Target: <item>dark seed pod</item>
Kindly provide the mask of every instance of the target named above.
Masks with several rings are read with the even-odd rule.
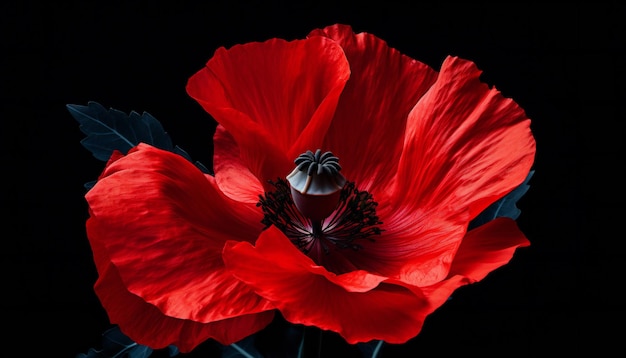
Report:
[[[322,153],[321,149],[317,149],[315,153],[309,150],[299,155],[294,161],[296,167],[286,178],[290,184],[293,198],[297,208],[304,215],[315,221],[322,220],[332,213],[336,206],[339,200],[339,195],[346,182],[345,177],[340,173],[341,167],[339,164],[339,159],[329,151]]]

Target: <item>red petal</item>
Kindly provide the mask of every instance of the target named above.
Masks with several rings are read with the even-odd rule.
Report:
[[[255,176],[250,171],[243,162],[240,157],[239,147],[230,134],[220,125],[218,125],[214,137],[214,152],[213,163],[216,182],[222,192],[234,200],[243,202],[256,204],[259,200],[259,195],[264,193],[263,186]]]
[[[434,308],[438,307],[446,301],[455,289],[461,286],[480,281],[491,272],[508,263],[518,248],[528,246],[530,243],[519,229],[515,221],[507,218],[500,218],[491,221],[469,232],[461,244],[455,257],[447,279],[434,285],[420,289],[423,295],[427,297]]]
[[[271,305],[225,271],[221,256],[224,243],[228,240],[254,240],[262,228],[260,211],[252,204],[244,204],[231,201],[217,190],[212,177],[203,175],[193,164],[176,154],[142,144],[126,156],[111,163],[96,184],[86,195],[91,214],[88,227],[88,236],[94,248],[104,248],[107,256],[116,267],[127,290],[160,309],[164,315],[206,323],[271,309]]]
[[[436,72],[426,65],[403,55],[375,36],[367,33],[354,34],[350,26],[342,25],[335,25],[311,32],[310,37],[327,36],[340,44],[346,54],[352,74],[342,94],[335,116],[324,142],[325,150],[330,150],[340,158],[346,177],[358,184],[361,190],[383,191],[396,171],[402,148],[403,136],[408,114],[420,98],[432,84],[436,77]]]
[[[438,80],[410,113],[407,128],[402,156],[396,177],[396,185],[393,191],[395,201],[408,210],[440,208],[455,211],[469,210],[470,218],[474,217],[489,205],[509,192],[525,179],[533,163],[535,151],[535,142],[529,127],[531,122],[520,107],[510,99],[504,98],[500,92],[479,81],[480,72],[473,63],[449,56],[444,62]]]
[[[273,319],[274,311],[266,311],[259,313],[239,316],[209,323],[202,323],[191,320],[170,317],[164,314],[157,308],[127,290],[121,278],[117,269],[106,255],[107,249],[94,242],[94,258],[99,275],[98,280],[94,288],[106,311],[111,322],[118,325],[123,332],[137,343],[156,349],[164,348],[173,344],[183,353],[191,351],[198,345],[211,337],[225,345],[236,342],[266,327]]]
[[[349,76],[349,67],[342,50],[336,43],[321,37],[289,42],[277,39],[234,46],[229,51],[221,47],[207,63],[206,67],[190,78],[187,87],[188,94],[199,102],[233,137],[240,147],[241,159],[262,183],[287,175],[293,168],[293,160],[302,152],[319,147],[330,123],[340,94]]]
[[[468,278],[473,282],[483,279],[488,273],[509,262],[517,248],[529,246],[530,242],[520,230],[514,220],[507,218],[498,218],[478,227],[476,229],[469,231],[459,248],[450,271],[450,275],[461,275]]]
[[[400,281],[413,286],[423,286],[432,284],[445,278],[448,274],[454,256],[465,234],[468,219],[466,215],[448,215],[444,212],[427,212],[423,211],[407,212],[400,210],[391,210],[390,206],[383,203],[380,207],[378,214],[383,223],[380,227],[383,231],[381,235],[373,237],[375,241],[362,240],[358,243],[363,247],[358,251],[342,251],[343,255],[356,267],[383,275]]]
[[[224,261],[235,276],[248,284],[262,296],[274,303],[288,321],[298,324],[311,325],[327,330],[338,332],[350,343],[366,342],[376,338],[391,343],[402,343],[415,336],[421,328],[427,308],[426,301],[415,296],[406,288],[381,282],[382,277],[362,271],[354,271],[348,274],[336,275],[317,265],[300,251],[275,227],[271,227],[260,235],[254,247],[248,243],[227,243],[224,252]]]
[[[383,227],[387,229],[387,239],[385,244],[388,248],[384,253],[389,254],[395,254],[396,260],[402,264],[395,277],[402,281],[412,285],[423,286],[442,280],[447,276],[455,254],[465,234],[467,225],[467,215],[447,216],[445,212],[417,212],[412,215],[406,214],[402,218],[400,214],[390,218]]]

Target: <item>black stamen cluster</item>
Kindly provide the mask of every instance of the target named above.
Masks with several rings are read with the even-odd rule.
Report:
[[[376,213],[376,208],[378,203],[373,200],[373,196],[368,192],[358,190],[353,182],[348,182],[342,190],[338,206],[334,213],[325,224],[324,229],[324,234],[325,238],[341,248],[351,248],[356,251],[363,247],[357,243],[354,243],[355,240],[366,239],[370,241],[375,241],[371,236],[376,235],[380,235],[382,231],[377,225],[382,224]]]
[[[273,225],[280,229],[293,243],[307,254],[316,242],[321,245],[326,253],[329,253],[329,243],[333,244],[338,248],[342,249],[349,248],[356,251],[362,249],[362,245],[354,241],[365,239],[374,242],[373,236],[381,234],[382,230],[377,226],[382,224],[376,213],[377,202],[373,201],[373,197],[369,192],[358,190],[353,182],[348,182],[341,191],[339,203],[333,214],[324,221],[321,235],[312,233],[312,222],[298,211],[291,196],[288,183],[284,180],[279,178],[276,182],[269,182],[276,187],[275,191],[261,195],[257,206],[262,208],[264,215],[262,222],[266,228]]]
[[[265,229],[273,225],[279,229],[286,235],[293,240],[293,238],[299,239],[310,235],[309,228],[309,220],[300,213],[296,207],[291,196],[288,183],[284,180],[279,178],[276,182],[269,182],[277,188],[272,192],[266,192],[264,196],[262,195],[259,196],[259,201],[255,206],[261,207],[265,217],[260,221],[265,225]]]

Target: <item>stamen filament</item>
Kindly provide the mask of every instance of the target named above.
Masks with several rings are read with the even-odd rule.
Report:
[[[376,214],[377,203],[373,199],[372,195],[366,191],[359,191],[353,182],[347,182],[340,194],[340,199],[332,215],[323,220],[312,220],[303,215],[296,207],[291,196],[288,183],[279,178],[276,182],[270,182],[276,187],[276,191],[260,196],[260,202],[256,205],[261,206],[265,215],[262,221],[266,226],[275,225],[297,246],[305,253],[315,255],[311,252],[316,246],[326,254],[330,253],[329,243],[340,249],[350,248],[356,252],[364,247],[355,241],[364,240],[375,242],[373,236],[381,234],[382,230],[377,226],[381,224]]]

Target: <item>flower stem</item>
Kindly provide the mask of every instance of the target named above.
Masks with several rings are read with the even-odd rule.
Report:
[[[241,354],[246,358],[255,358],[247,352],[236,344],[237,343],[233,343],[230,345],[234,348]]]
[[[380,340],[376,345],[376,346],[372,354],[371,358],[377,358],[378,354],[379,353],[383,343],[385,342],[382,340]]]
[[[319,334],[318,344],[317,351],[317,358],[321,358],[322,346],[323,331],[320,331]]]

